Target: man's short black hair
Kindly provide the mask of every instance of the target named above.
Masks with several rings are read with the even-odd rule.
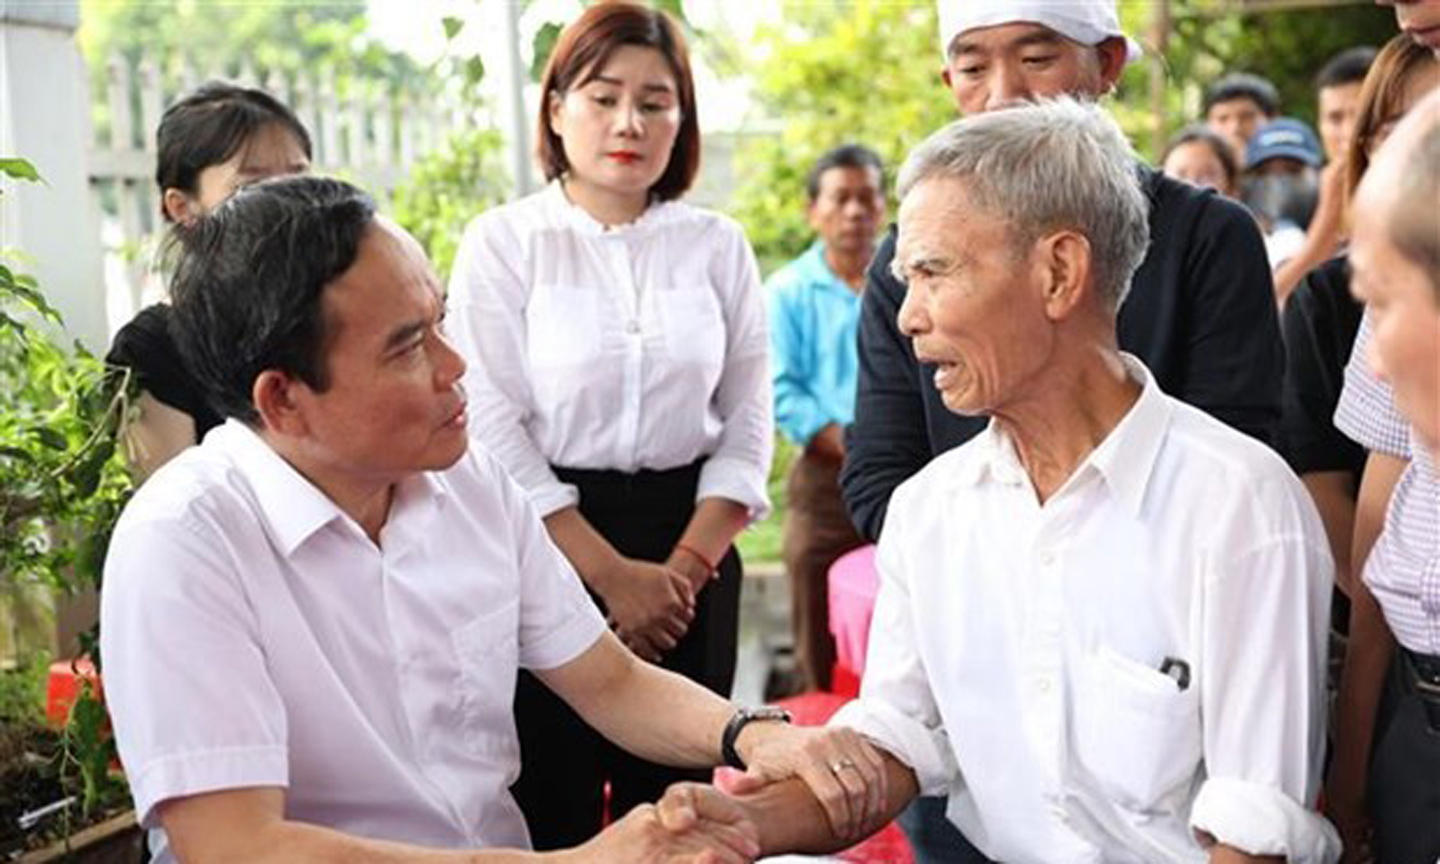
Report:
[[[806,190],[809,202],[814,203],[819,195],[822,174],[834,168],[873,168],[877,172],[881,191],[884,191],[885,176],[882,160],[876,152],[862,145],[850,143],[834,148],[819,157],[806,176]]]
[[[183,357],[216,412],[257,426],[260,418],[251,398],[255,380],[264,370],[279,370],[322,392],[329,385],[325,361],[326,330],[321,301],[324,288],[354,264],[363,235],[375,218],[374,201],[360,189],[338,180],[313,177],[290,177],[266,181],[240,190],[214,212],[176,230],[172,333]]]
[[[313,158],[311,141],[308,131],[291,109],[264,91],[220,81],[209,81],[180,99],[164,112],[156,133],[157,158],[156,181],[162,197],[161,215],[170,218],[163,206],[163,192],[170,187],[192,195],[197,194],[199,174],[206,168],[229,161],[260,129],[277,124],[293,135],[308,159]]]
[[[1247,73],[1232,73],[1221,78],[1214,82],[1207,91],[1202,112],[1208,115],[1212,107],[1218,104],[1243,99],[1248,99],[1256,104],[1266,116],[1273,117],[1278,113],[1280,98],[1277,90],[1271,82],[1259,76]]]
[[[1324,64],[1316,76],[1315,82],[1317,90],[1346,85],[1362,83],[1377,54],[1377,49],[1371,46],[1358,46],[1341,51]]]

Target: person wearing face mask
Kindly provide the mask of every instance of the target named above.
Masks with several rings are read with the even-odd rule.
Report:
[[[537,150],[549,185],[534,195],[483,214],[469,225],[460,244],[449,290],[449,329],[471,369],[466,378],[477,441],[496,456],[527,491],[553,537],[630,649],[721,694],[729,694],[735,669],[741,563],[731,543],[738,531],[770,510],[765,487],[774,443],[765,312],[754,255],[738,223],[678,201],[696,175],[701,145],[693,83],[683,35],[667,14],[630,2],[604,2],[590,7],[562,32],[543,76]],[[514,790],[538,849],[572,846],[599,831],[607,807],[616,816],[659,795],[672,781],[708,777],[636,760],[608,743],[533,677],[523,676],[515,699],[523,768]]]
[[[1306,229],[1314,212],[1317,199],[1319,170],[1322,160],[1318,141],[1309,126],[1298,119],[1281,117],[1273,120],[1260,128],[1250,140],[1245,153],[1245,169],[1242,181],[1242,198],[1260,223],[1265,234],[1266,249],[1272,268],[1289,259],[1303,246]]]
[[[156,181],[160,193],[162,218],[170,225],[185,225],[214,210],[240,187],[271,177],[308,172],[313,154],[309,133],[291,109],[261,90],[213,80],[181,98],[164,113],[156,133],[157,154]],[[208,405],[174,345],[169,332],[170,306],[160,302],[141,311],[115,335],[106,362],[133,370],[141,389],[139,418],[126,430],[134,472],[145,478],[183,449],[200,441],[208,431],[223,422],[219,414]]]

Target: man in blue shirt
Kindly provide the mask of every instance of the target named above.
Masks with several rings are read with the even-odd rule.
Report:
[[[819,159],[807,177],[807,217],[819,238],[804,254],[774,274],[767,282],[776,422],[785,436],[804,450],[793,463],[787,483],[788,508],[784,526],[783,557],[792,585],[792,616],[799,689],[829,689],[836,648],[828,629],[826,572],[836,558],[861,543],[842,502],[837,478],[844,458],[843,429],[853,420],[857,369],[856,338],[861,291],[885,211],[882,162],[872,150],[853,144],[832,149]]]

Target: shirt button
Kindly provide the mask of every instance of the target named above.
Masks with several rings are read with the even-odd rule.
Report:
[[[1054,553],[1047,551],[1041,554],[1039,559],[1042,566],[1048,567],[1053,566],[1056,560]]]
[[[1051,688],[1051,681],[1047,678],[1042,678],[1037,681],[1037,689],[1042,693],[1048,693]]]
[[[1062,805],[1057,803],[1049,805],[1049,811],[1052,817],[1063,824],[1068,824],[1070,818],[1068,813]]]
[[[641,329],[639,322],[631,319],[627,326],[627,332],[631,334],[638,334]]]

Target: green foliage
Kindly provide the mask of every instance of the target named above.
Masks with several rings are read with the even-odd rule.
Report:
[[[131,481],[117,444],[129,401],[128,375],[108,367],[77,344],[67,351],[52,335],[61,318],[46,301],[33,278],[0,265],[0,393],[5,393],[5,410],[0,415],[0,586],[7,597],[30,585],[45,585],[66,592],[98,586],[111,529],[131,491]],[[63,751],[87,813],[115,802],[123,791],[107,771],[115,748],[107,730],[103,705],[87,690],[75,701],[64,737]],[[39,182],[35,169],[25,160],[0,159],[0,172],[9,178]],[[7,716],[17,710],[6,704]]]
[[[126,788],[111,775],[110,765],[117,757],[116,743],[110,731],[107,711],[88,678],[81,678],[81,691],[72,706],[62,737],[62,780],[78,786],[82,811],[87,816],[100,812],[123,801]]]
[[[786,478],[791,464],[798,453],[798,448],[778,432],[775,436],[775,449],[767,484],[767,491],[773,507],[772,512],[766,520],[751,525],[736,538],[736,546],[743,560],[748,563],[780,563],[782,550],[782,526],[787,505]]]
[[[1397,33],[1393,11],[1367,2],[1323,8],[1295,8],[1235,13],[1235,4],[1209,0],[1170,0],[1171,18],[1164,53],[1166,91],[1163,130],[1166,135],[1197,119],[1205,87],[1225,73],[1244,71],[1262,75],[1276,85],[1281,95],[1281,112],[1315,124],[1317,108],[1314,77],[1324,63],[1341,50],[1363,44],[1379,47]],[[1134,65],[1122,81],[1120,115],[1128,132],[1152,131],[1156,118],[1150,109],[1149,62]],[[1154,45],[1153,28],[1154,3],[1129,0],[1122,5],[1122,17],[1128,32],[1141,36],[1152,34],[1144,40]],[[1149,145],[1149,135],[1136,138],[1139,145]],[[1143,146],[1142,152],[1158,157]]]
[[[422,243],[442,280],[447,279],[463,229],[470,219],[506,198],[508,181],[502,158],[503,140],[494,130],[467,130],[455,134],[433,153],[420,160],[412,167],[408,179],[395,190],[391,211],[394,219]]]
[[[786,2],[783,24],[757,35],[758,66],[753,67],[756,97],[769,117],[778,119],[776,136],[750,139],[736,156],[742,179],[732,212],[744,225],[766,273],[803,251],[811,239],[804,217],[804,178],[811,164],[826,150],[850,141],[874,148],[885,160],[890,177],[910,147],[954,116],[952,106],[938,79],[939,55],[934,6],[862,0],[848,5]]]
[[[105,101],[108,59],[117,54],[133,65],[145,54],[162,65],[160,71],[170,91],[176,88],[182,58],[204,76],[215,70],[232,77],[248,64],[260,74],[276,72],[291,81],[323,70],[333,75],[338,93],[343,97],[372,82],[415,92],[430,92],[444,83],[439,75],[402,53],[392,51],[367,35],[364,0],[339,0],[318,4],[305,2],[225,3],[167,0],[152,2],[114,2],[110,0],[83,0],[79,38],[90,72],[96,124],[102,131],[109,128],[109,109]]]
[[[851,141],[874,147],[894,174],[907,152],[928,134],[955,117],[953,102],[937,76],[942,63],[933,5],[861,1],[818,4],[792,0],[784,5],[782,25],[760,33],[752,50],[756,100],[777,131],[748,141],[736,157],[743,181],[731,209],[744,225],[766,273],[803,251],[811,236],[803,217],[805,172],[826,149]],[[1109,105],[1142,154],[1152,158],[1157,123],[1162,138],[1195,118],[1204,85],[1227,71],[1252,71],[1272,79],[1283,96],[1282,111],[1314,121],[1313,75],[1333,53],[1356,44],[1380,45],[1396,31],[1391,11],[1368,3],[1321,9],[1292,9],[1234,14],[1231,0],[1170,0],[1172,19],[1164,55],[1165,75],[1160,114],[1155,113],[1151,90],[1151,59],[1130,65]],[[1122,0],[1121,9],[1126,31],[1154,47],[1155,1]]]
[[[38,727],[45,722],[44,709],[48,670],[48,662],[42,654],[35,653],[25,658],[14,668],[0,671],[0,727],[5,729],[22,726]]]
[[[0,414],[0,573],[9,585],[46,584],[67,591],[97,584],[110,528],[130,490],[130,481],[116,444],[126,405],[126,376],[109,369],[77,344],[66,351],[45,326],[60,324],[59,317],[40,292],[34,279],[0,264],[0,392],[6,393],[6,410]],[[32,179],[34,168],[20,160],[8,160],[0,169],[13,179]]]

